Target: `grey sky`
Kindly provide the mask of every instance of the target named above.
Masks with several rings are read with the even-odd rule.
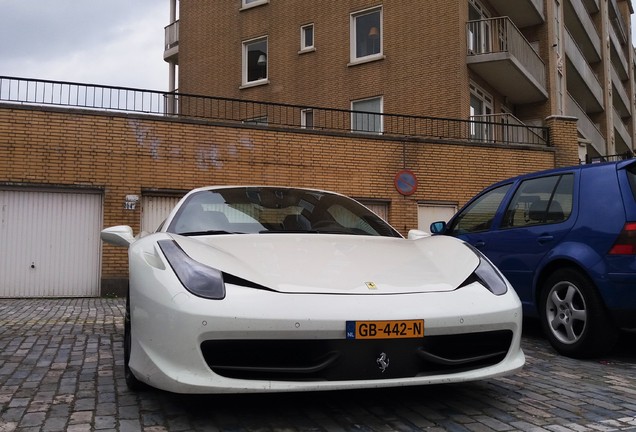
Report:
[[[98,84],[160,90],[167,90],[168,66],[163,60],[164,28],[169,22],[169,2],[165,0],[0,0],[2,15],[0,30],[0,75]]]
[[[167,90],[168,66],[163,60],[164,27],[169,23],[169,2],[165,0],[0,0],[1,19],[0,24],[0,75],[51,80],[79,82],[157,90]],[[632,14],[632,29],[636,28],[636,18]]]

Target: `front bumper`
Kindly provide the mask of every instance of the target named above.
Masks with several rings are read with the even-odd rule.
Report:
[[[522,315],[519,300],[512,289],[505,295],[495,296],[476,283],[451,292],[395,295],[341,295],[285,294],[229,285],[225,300],[205,300],[194,296],[172,284],[173,289],[166,289],[131,279],[131,325],[132,343],[130,368],[138,379],[154,387],[177,393],[220,393],[329,390],[430,384],[469,381],[509,374],[521,368],[525,360],[520,344]],[[345,322],[352,320],[399,320],[423,318],[425,330],[423,339],[349,341],[345,337]],[[447,341],[427,354],[444,354],[437,357],[457,360],[457,364],[443,366],[436,360],[415,358],[422,347],[443,339]],[[494,350],[489,348],[489,336],[496,335],[498,355],[490,355]],[[383,371],[377,365],[383,352],[390,363]],[[330,366],[318,371],[322,359]],[[329,352],[338,357],[330,363]],[[474,361],[464,360],[482,355]]]

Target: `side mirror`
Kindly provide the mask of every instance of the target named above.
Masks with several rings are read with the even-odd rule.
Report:
[[[415,229],[411,229],[413,230],[409,230],[407,238],[410,240],[416,240],[427,237],[430,237],[430,234],[424,231]]]
[[[136,240],[135,239],[131,226],[121,225],[107,228],[101,231],[101,239],[105,242],[116,246],[127,247]]]
[[[446,226],[447,228],[446,222],[442,221],[436,221],[438,222],[433,222],[430,226],[430,230],[432,234],[443,234],[446,230]]]

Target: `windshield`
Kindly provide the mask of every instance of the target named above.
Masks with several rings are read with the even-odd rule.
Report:
[[[200,191],[189,196],[179,209],[166,231],[184,235],[236,234],[255,233],[330,233],[381,236],[400,237],[400,234],[378,216],[356,201],[346,197],[332,193],[290,188],[256,187],[239,187]]]

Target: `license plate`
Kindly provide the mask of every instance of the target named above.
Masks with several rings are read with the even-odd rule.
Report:
[[[346,339],[387,339],[410,338],[419,338],[424,336],[424,320],[389,320],[385,321],[346,321]]]

